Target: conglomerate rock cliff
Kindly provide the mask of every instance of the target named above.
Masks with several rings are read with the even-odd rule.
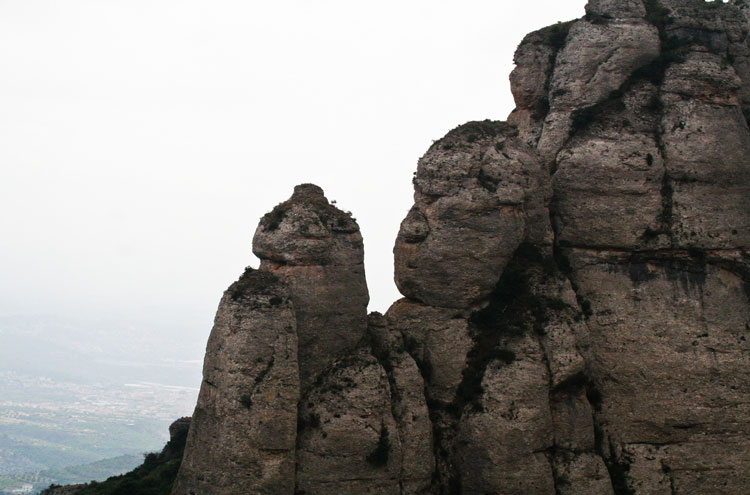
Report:
[[[636,495],[745,494],[750,482],[750,3],[694,0],[590,0],[584,18],[532,32],[519,45],[511,84],[517,107],[506,122],[472,122],[456,128],[434,144],[420,160],[414,182],[414,205],[404,219],[394,248],[396,284],[404,296],[383,315],[365,315],[368,296],[364,275],[362,239],[355,220],[329,203],[318,186],[305,184],[261,220],[252,245],[262,264],[258,270],[249,269],[223,296],[208,345],[201,391],[173,495],[306,494],[484,494]]]

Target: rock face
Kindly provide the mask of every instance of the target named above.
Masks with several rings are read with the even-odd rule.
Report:
[[[363,242],[358,226],[350,215],[329,204],[320,188],[310,183],[298,186],[289,200],[277,206],[261,220],[253,240],[253,251],[261,260],[261,270],[276,274],[289,285],[297,321],[300,376],[303,388],[310,384],[325,367],[335,360],[347,356],[365,335],[367,324],[367,307],[369,296],[365,279]]]
[[[415,363],[381,318],[371,316],[369,327],[366,307],[369,299],[364,274],[362,238],[354,218],[330,204],[319,187],[311,184],[297,186],[291,198],[262,218],[253,241],[253,250],[262,261],[259,270],[249,269],[224,293],[207,347],[203,383],[188,435],[186,451],[173,491],[175,495],[232,494],[345,494],[424,493],[429,488],[433,471],[432,431],[423,390],[424,384]]]
[[[419,161],[414,183],[414,204],[403,221],[394,248],[396,285],[404,296],[383,315],[366,315],[368,294],[364,276],[362,239],[355,220],[329,203],[318,186],[304,185],[260,221],[252,246],[262,263],[258,271],[250,269],[224,294],[208,346],[202,387],[174,494],[454,494],[629,495],[745,494],[750,483],[750,133],[750,3],[691,0],[590,0],[584,18],[529,33],[518,48],[511,84],[517,106],[506,123],[485,121],[461,125],[436,142]]]
[[[208,343],[203,372],[204,377],[188,436],[186,450],[173,494],[246,493],[271,494],[290,492],[294,489],[295,451],[298,400],[300,395],[299,371],[297,353],[298,343],[294,310],[287,288],[279,278],[271,273],[247,269],[240,279],[227,290],[222,298]],[[215,466],[227,466],[220,470]]]
[[[174,457],[178,456],[182,457],[187,439],[192,419],[191,417],[183,417],[174,421],[169,428],[170,439],[163,449],[161,455],[165,457]]]
[[[345,494],[400,494],[399,485],[400,466],[397,461],[402,455],[402,449],[398,438],[396,424],[391,409],[391,395],[387,375],[376,359],[367,351],[361,351],[338,363],[321,378],[318,385],[306,398],[300,409],[300,416],[307,423],[299,438],[297,485],[299,490],[307,494],[325,494],[334,492]],[[382,448],[382,457],[371,457],[377,450],[381,435],[389,445],[388,451]],[[353,478],[342,479],[341,473],[357,474]]]
[[[517,131],[503,122],[474,122],[458,127],[436,142],[419,162],[415,182],[415,204],[402,223],[394,250],[396,283],[403,295],[431,306],[461,308],[476,304],[486,299],[515,249],[525,238],[528,218],[526,214],[532,193],[539,190],[540,165],[534,153],[519,139]]]

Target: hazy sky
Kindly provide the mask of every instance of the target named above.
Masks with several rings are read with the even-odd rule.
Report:
[[[208,331],[220,294],[249,265],[258,266],[250,244],[259,217],[290,195],[295,184],[312,181],[357,218],[364,235],[371,310],[383,311],[399,296],[392,281],[392,248],[399,224],[412,202],[411,179],[419,156],[448,130],[468,120],[504,119],[513,107],[508,81],[514,49],[528,31],[584,15],[585,0],[339,1],[115,0],[0,0],[0,314],[131,315],[192,316]]]

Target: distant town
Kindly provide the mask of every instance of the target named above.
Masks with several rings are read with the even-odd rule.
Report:
[[[174,419],[191,413],[197,396],[197,388],[164,385],[147,382],[124,383],[118,387],[100,384],[84,384],[58,381],[45,377],[31,376],[10,372],[0,372],[0,387],[4,392],[0,402],[0,494],[35,493],[52,483],[71,483],[102,479],[130,469],[141,462],[144,453],[161,449],[168,437],[168,426]],[[112,462],[96,463],[104,459],[116,459]]]

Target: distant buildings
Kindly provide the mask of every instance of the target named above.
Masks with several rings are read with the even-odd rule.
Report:
[[[33,485],[31,484],[23,484],[20,488],[16,489],[10,491],[10,493],[15,494],[28,494],[32,493],[33,489]]]

